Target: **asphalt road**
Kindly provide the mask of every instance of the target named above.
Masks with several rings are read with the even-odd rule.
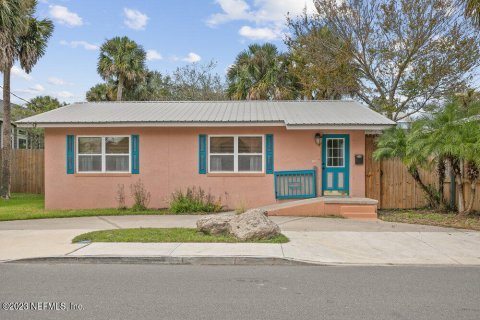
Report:
[[[480,267],[359,267],[213,266],[112,265],[82,264],[0,264],[0,319],[223,319],[401,319],[480,319]],[[6,311],[2,308],[17,308],[57,308],[59,311]],[[40,302],[59,304],[44,304]]]

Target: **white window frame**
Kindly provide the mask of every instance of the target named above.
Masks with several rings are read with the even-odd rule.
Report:
[[[216,134],[214,135],[208,135],[208,141],[207,150],[208,160],[207,158],[208,166],[208,172],[211,173],[256,173],[265,173],[265,135],[253,134],[243,134],[239,135],[225,134]],[[259,171],[238,171],[238,161],[239,155],[262,155],[262,169]],[[238,139],[242,137],[260,137],[262,140],[262,153],[238,153]],[[210,153],[210,147],[211,143],[210,142],[212,137],[229,137],[227,138],[234,137],[234,150],[233,154],[231,153]],[[234,171],[212,171],[210,168],[210,160],[212,155],[223,155],[234,156]]]
[[[329,168],[345,168],[346,163],[345,148],[346,150],[345,143],[346,143],[345,138],[339,138],[333,137],[331,138],[327,138],[325,144],[326,142],[326,151],[325,149],[326,155],[326,167]],[[332,166],[328,165],[328,159],[329,161],[328,154],[328,141],[330,140],[343,140],[343,165],[341,166]],[[341,159],[338,157],[336,157],[336,159]]]
[[[76,172],[82,174],[87,173],[85,174],[91,173],[95,174],[102,173],[113,173],[111,174],[120,173],[131,173],[131,136],[127,135],[77,135],[76,138],[76,155],[75,159],[76,161]],[[106,171],[106,156],[107,158],[106,149],[106,138],[129,138],[128,165],[128,171]],[[101,154],[80,154],[83,156],[97,156],[101,155],[102,161],[102,171],[79,171],[79,138],[101,138]],[[125,156],[128,154],[108,154],[108,156]]]

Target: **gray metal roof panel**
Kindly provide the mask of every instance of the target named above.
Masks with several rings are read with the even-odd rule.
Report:
[[[355,101],[220,101],[214,102],[192,101],[190,102],[99,102],[77,103],[17,121],[26,124],[32,123],[39,124],[100,123],[142,123],[146,122],[161,123],[181,123],[185,122],[194,123],[237,123],[254,122],[258,123],[267,122],[282,122],[286,125],[298,126],[309,125],[393,125],[394,122]]]

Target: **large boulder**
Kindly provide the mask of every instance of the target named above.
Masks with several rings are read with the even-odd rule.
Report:
[[[228,223],[229,227],[229,232],[238,239],[244,241],[250,240],[269,239],[274,236],[280,234],[280,229],[277,224],[276,224],[267,217],[267,211],[260,209],[251,209],[244,213],[233,217]]]
[[[214,214],[212,215],[208,215],[199,219],[196,223],[198,230],[206,233],[215,235],[218,234],[228,234],[230,228],[229,223],[234,216],[231,214]]]

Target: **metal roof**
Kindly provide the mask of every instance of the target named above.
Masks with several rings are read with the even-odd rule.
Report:
[[[17,121],[21,125],[36,125],[40,127],[99,126],[115,126],[119,125],[144,126],[162,126],[223,125],[281,125],[289,127],[345,126],[374,128],[394,125],[394,122],[355,101],[200,101],[175,102],[163,101],[161,102],[99,102],[77,103]]]

